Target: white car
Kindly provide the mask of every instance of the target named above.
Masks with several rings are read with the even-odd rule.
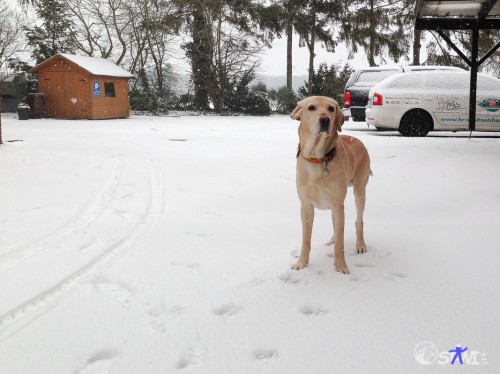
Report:
[[[344,108],[349,109],[352,119],[357,122],[359,121],[363,122],[367,119],[365,113],[368,103],[368,96],[370,89],[378,83],[390,76],[399,73],[403,73],[421,71],[447,70],[464,71],[463,69],[457,67],[447,66],[438,66],[420,65],[418,66],[391,66],[369,67],[357,69],[350,75],[345,87],[344,94]]]
[[[379,129],[395,129],[405,136],[426,136],[430,130],[446,130],[453,131],[468,130],[470,72],[435,72],[427,71],[408,74],[397,74],[387,78],[373,87],[369,94],[369,103],[366,113],[367,123]],[[476,105],[476,131],[500,131],[500,80],[484,74],[478,74]]]

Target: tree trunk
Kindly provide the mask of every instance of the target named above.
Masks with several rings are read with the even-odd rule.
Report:
[[[312,26],[310,34],[310,44],[308,45],[309,49],[309,64],[308,87],[308,96],[311,96],[313,91],[313,81],[314,69],[315,47],[315,38],[316,16],[316,5],[314,0],[312,3]]]
[[[221,113],[223,109],[223,105],[225,100],[226,78],[225,79],[226,71],[224,66],[223,57],[223,53],[222,38],[223,32],[222,28],[223,22],[222,15],[223,14],[219,15],[217,31],[216,38],[216,47],[214,53],[217,61],[215,69],[213,76],[217,76],[218,80],[218,85],[214,80],[210,84],[210,95],[212,98],[214,109],[217,113]]]
[[[371,67],[376,66],[374,58],[375,51],[375,47],[373,38],[374,37],[370,36],[369,43],[368,58],[369,66]],[[374,12],[374,0],[370,0],[370,20],[369,22],[370,26],[370,30],[373,30],[373,24],[376,22],[373,22]]]
[[[1,107],[2,109],[1,103],[2,105],[1,90],[1,84],[0,86],[0,146],[2,143],[2,128],[1,124],[2,114]]]
[[[210,71],[212,62],[212,44],[209,39],[207,28],[207,21],[205,17],[204,10],[199,2],[195,3],[193,12],[192,47],[190,54],[192,69],[192,77],[195,91],[194,104],[195,108],[199,110],[209,110],[209,87],[211,75]]]
[[[420,30],[415,30],[414,34],[413,51],[413,61],[412,65],[416,66],[420,65],[420,50],[421,46],[420,42],[421,32]]]
[[[293,83],[292,79],[293,75],[292,68],[293,70],[292,59],[293,37],[293,10],[289,2],[287,11],[288,15],[286,28],[287,40],[287,69],[286,76],[287,74],[286,84],[288,89],[291,90],[293,89]]]

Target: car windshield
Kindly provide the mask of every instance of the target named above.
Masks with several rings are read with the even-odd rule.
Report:
[[[392,75],[397,73],[399,72],[395,70],[391,71],[390,70],[386,71],[367,71],[363,72],[359,75],[358,79],[355,84],[355,86],[374,86],[375,84]]]

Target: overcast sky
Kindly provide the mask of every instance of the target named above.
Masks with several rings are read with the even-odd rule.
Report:
[[[273,44],[273,48],[266,50],[262,58],[260,73],[267,75],[286,75],[286,38],[276,39]],[[343,64],[349,61],[354,68],[369,67],[366,57],[362,52],[355,55],[354,59],[348,60],[348,55],[347,50],[344,44],[338,45],[334,53],[328,53],[318,42],[316,49],[315,67],[317,68],[321,63],[325,62],[329,65],[339,62]],[[293,58],[293,75],[304,75],[308,74],[309,60],[309,55],[307,47],[299,47],[298,42],[298,36],[294,35]]]

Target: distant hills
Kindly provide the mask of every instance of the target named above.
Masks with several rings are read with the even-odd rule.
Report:
[[[268,90],[277,89],[286,86],[286,76],[276,75],[266,75],[258,74],[256,78],[252,84],[259,82],[263,82]],[[175,84],[174,90],[179,93],[186,93],[188,89],[189,81],[189,76],[184,74],[176,74],[175,79]],[[307,81],[308,77],[307,75],[294,75],[292,79],[292,84],[295,91]]]
[[[257,75],[255,82],[261,82],[265,84],[268,90],[282,88],[280,87],[286,86],[286,76],[268,75]],[[307,75],[293,75],[292,80],[293,89],[296,91],[298,88],[304,84],[304,81],[307,81],[308,77]]]

